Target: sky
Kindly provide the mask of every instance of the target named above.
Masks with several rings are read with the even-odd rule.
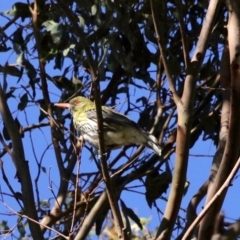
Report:
[[[181,207],[185,209],[194,193],[208,177],[211,166],[212,158],[210,157],[197,157],[191,155],[201,155],[212,156],[215,151],[215,146],[209,141],[201,141],[200,139],[190,151],[189,163],[187,177],[190,182],[190,186],[186,195],[184,196]],[[135,211],[139,217],[150,218],[151,220],[148,225],[149,229],[153,231],[161,219],[154,208],[150,209],[147,205],[144,195],[145,190],[140,188],[139,191],[143,193],[137,195],[137,202],[136,199],[136,194],[124,191],[121,197],[127,206]],[[55,164],[51,145],[43,159],[43,165],[47,168],[47,173],[41,175],[41,199],[46,199],[50,196],[49,183],[49,178],[53,180],[54,184],[53,185],[54,190],[56,193],[59,175],[57,171],[55,171]],[[239,204],[240,195],[239,191],[240,187],[240,182],[238,178],[234,182],[234,187],[230,188],[224,204],[223,210],[227,216],[230,216],[235,219],[239,218],[240,209]],[[19,99],[10,99],[8,102],[9,106],[13,113],[13,115],[18,117],[25,126],[38,122],[38,117],[39,113],[34,106],[29,110],[30,114],[26,117],[24,113],[20,113],[16,110]],[[36,132],[34,136],[34,145],[38,149],[36,153],[37,158],[41,158],[40,153],[49,145],[50,133],[46,130],[44,133],[40,132]],[[7,172],[9,179],[13,179],[11,183],[14,189],[20,190],[20,186],[18,182],[14,177],[16,172],[10,158],[3,158],[5,171]],[[26,158],[29,162],[33,178],[33,180],[37,173],[34,168],[33,153],[31,147],[25,147],[30,145],[28,137],[24,140]],[[0,53],[0,64],[3,65],[8,61],[10,65],[16,63],[16,56],[10,52]],[[10,211],[0,202],[0,221],[7,220],[10,226],[13,226],[15,222],[7,215]],[[10,8],[16,1],[10,0],[2,0],[0,4],[0,12],[11,9]],[[81,171],[87,171],[90,169],[96,169],[93,161],[86,161],[87,157],[84,157],[85,162],[82,162]],[[16,86],[17,79],[14,77],[8,76],[8,88]],[[159,199],[157,203],[162,211],[164,212],[166,201]],[[57,101],[60,93],[54,91],[51,95],[51,101]],[[13,202],[10,197],[8,203],[11,208],[19,210],[14,201]],[[4,183],[0,173],[0,191],[5,191]],[[171,167],[174,168],[174,159],[175,155],[172,155],[171,160]],[[48,68],[48,73],[50,76],[53,71],[51,64]],[[198,207],[199,212],[204,205],[204,200]],[[11,28],[7,30],[7,34],[11,34],[12,30]],[[1,117],[0,120],[0,129],[3,128]],[[0,72],[0,82],[2,85],[2,75]],[[138,185],[140,182],[136,182],[131,185]],[[0,22],[0,26],[4,26],[4,22]],[[136,116],[128,116],[134,120]],[[168,196],[168,192],[162,196],[164,197]],[[27,81],[23,79],[23,83],[27,84]],[[86,154],[86,149],[83,148],[84,154]],[[19,96],[21,96],[22,92],[19,92]],[[54,74],[56,75],[56,70],[54,70]],[[180,214],[184,217],[184,213]],[[17,229],[14,233],[17,234]]]

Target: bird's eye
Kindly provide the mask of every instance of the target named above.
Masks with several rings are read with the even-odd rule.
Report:
[[[76,105],[80,103],[80,101],[79,100],[75,100],[74,103],[74,105]]]

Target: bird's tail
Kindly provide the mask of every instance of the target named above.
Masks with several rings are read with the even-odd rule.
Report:
[[[149,134],[147,134],[146,139],[147,141],[145,145],[153,150],[157,155],[161,156],[162,149],[161,148],[157,140],[153,135]]]

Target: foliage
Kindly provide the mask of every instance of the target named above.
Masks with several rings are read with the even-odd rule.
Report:
[[[230,57],[226,42],[231,30],[231,8],[237,11],[239,3],[233,0],[225,2],[211,0],[209,4],[205,0],[172,1],[140,0],[120,1],[74,0],[44,1],[40,0],[31,3],[15,1],[10,9],[1,9],[0,48],[1,59],[0,63],[1,83],[0,95],[2,122],[0,140],[2,145],[1,158],[1,204],[12,215],[11,220],[17,224],[18,238],[31,236],[35,239],[49,238],[58,235],[57,239],[63,239],[69,236],[76,239],[86,239],[94,225],[96,235],[104,234],[109,239],[116,239],[110,236],[110,231],[118,237],[137,239],[151,237],[146,225],[140,222],[139,216],[128,206],[129,202],[122,197],[124,193],[132,191],[132,186],[138,184],[146,199],[145,207],[154,209],[163,221],[154,223],[158,228],[157,232],[151,232],[160,239],[167,239],[177,235],[180,240],[196,216],[196,208],[208,191],[206,186],[195,207],[189,204],[186,217],[180,213],[182,196],[188,191],[184,187],[186,181],[189,150],[202,141],[211,141],[217,149],[210,174],[210,180],[207,185],[215,190],[208,194],[208,201],[223,184],[236,163],[239,151],[239,137],[234,136],[238,129],[239,121],[238,114],[234,106],[239,106],[238,84],[240,77],[234,71],[238,68],[234,61],[238,61],[239,43],[229,41]],[[134,120],[145,130],[154,134],[163,148],[163,153],[161,157],[142,147],[126,146],[121,151],[113,151],[100,157],[106,158],[108,165],[107,180],[102,173],[104,168],[93,148],[87,143],[84,147],[83,140],[74,130],[70,114],[54,107],[54,103],[67,101],[78,94],[96,101],[96,106],[100,96],[102,105],[114,107]],[[223,233],[224,219],[218,216],[222,204],[221,198],[215,212],[207,216],[199,234],[200,239],[209,239],[214,234]],[[228,153],[231,160],[221,181],[216,173],[224,162],[223,152],[228,138],[234,141],[234,148]],[[109,212],[118,212],[118,205],[107,201],[110,193],[116,198],[121,206],[120,227],[122,219],[127,231],[116,229],[116,216],[112,217]],[[12,234],[14,224],[4,220],[1,224],[1,234]],[[134,221],[143,233],[138,236],[132,228]],[[204,226],[210,226],[209,236],[204,235]],[[167,202],[166,209],[159,207],[160,202]],[[229,91],[231,83],[236,88],[236,93]],[[215,4],[216,9],[209,8],[210,4]],[[218,215],[213,234],[214,220]],[[209,12],[213,14],[206,20],[206,16]],[[175,165],[168,164],[175,158]],[[215,176],[218,181],[218,186],[214,183]],[[194,188],[193,199],[198,190]],[[33,219],[42,225],[34,224]],[[226,195],[222,194],[222,201]]]

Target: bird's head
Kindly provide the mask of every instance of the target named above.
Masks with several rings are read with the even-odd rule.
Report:
[[[71,99],[69,103],[58,103],[54,105],[61,108],[68,108],[68,109],[72,114],[77,111],[81,111],[79,112],[85,111],[91,109],[92,106],[94,106],[94,103],[88,99],[84,97],[78,96],[80,97],[76,97],[72,99]]]

